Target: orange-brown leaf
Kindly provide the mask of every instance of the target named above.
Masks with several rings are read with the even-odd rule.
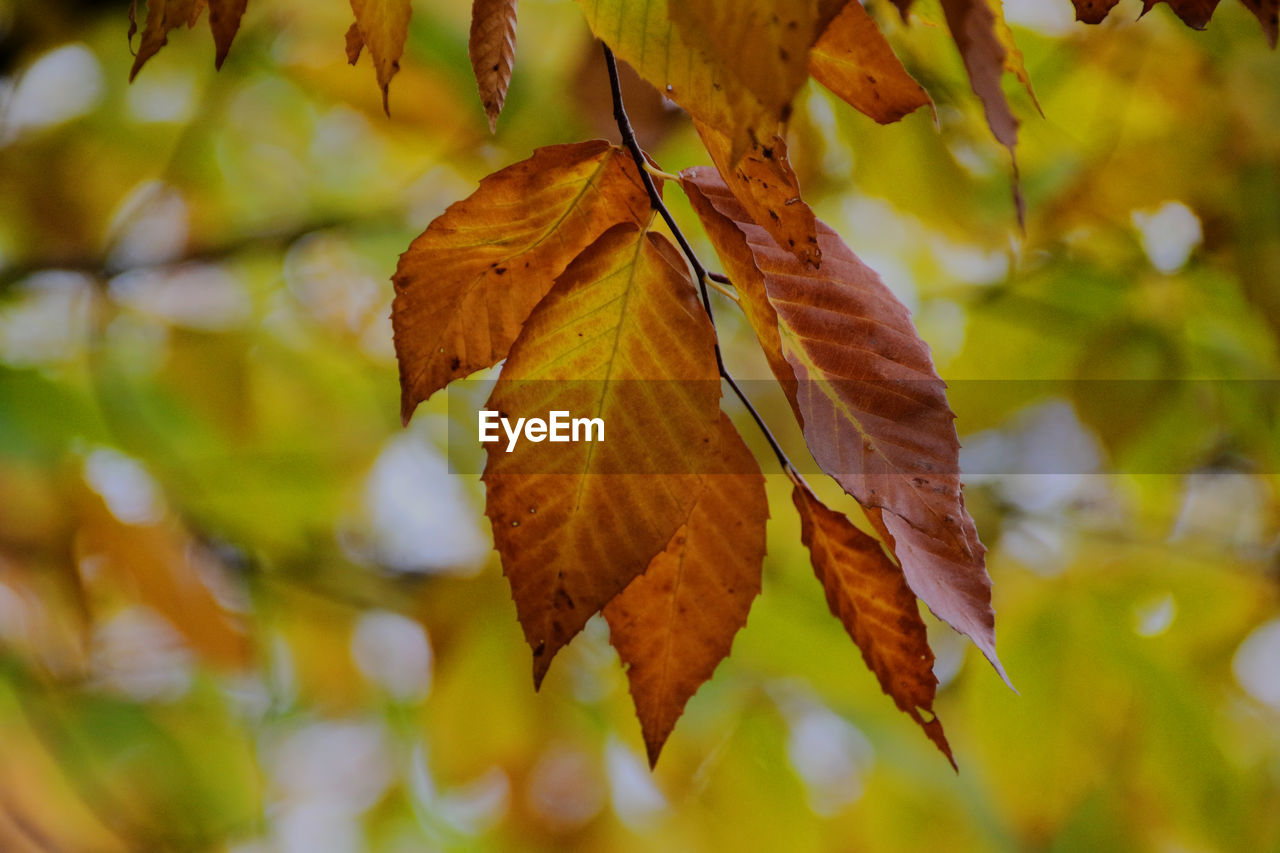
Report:
[[[920,107],[932,103],[927,93],[906,70],[871,17],[858,0],[852,0],[831,23],[814,46],[809,57],[809,69],[812,76],[844,101],[881,124],[894,122]]]
[[[358,61],[359,57],[364,47],[364,42],[357,24],[353,22],[345,34],[345,50],[349,65],[355,65]]]
[[[148,0],[146,20],[143,26],[140,42],[130,74],[130,82],[134,79],[144,64],[167,43],[167,36],[170,31],[184,25],[190,25],[199,11],[196,0]],[[136,29],[135,15],[136,4],[130,9],[131,33]]]
[[[1144,0],[1142,15],[1146,14],[1157,5],[1162,2],[1167,3],[1177,16],[1186,24],[1195,29],[1204,30],[1211,18],[1220,0]]]
[[[728,418],[720,415],[719,458],[702,478],[703,484],[687,521],[647,569],[603,609],[611,630],[611,640],[624,662],[651,766],[656,763],[661,749],[688,701],[729,653],[736,632],[745,625],[752,601],[760,591],[768,508],[763,479],[756,461]]]
[[[801,199],[797,178],[789,163],[786,144],[781,136],[775,136],[766,144],[754,142],[735,166],[732,157],[732,142],[729,136],[695,120],[695,125],[706,149],[724,180],[755,221],[765,227],[778,243],[806,263],[817,266],[821,258],[817,243],[815,219],[811,209]]]
[[[1117,4],[1120,0],[1073,0],[1077,20],[1089,24],[1098,24],[1104,19],[1112,8]]]
[[[389,82],[399,69],[399,63],[407,39],[411,10],[411,0],[349,0],[362,42],[368,47],[375,69],[377,81],[383,96],[384,111],[389,112]]]
[[[513,69],[516,45],[517,7],[519,0],[473,0],[469,52],[482,103],[492,131],[496,130],[496,124],[504,104]]]
[[[215,67],[221,68],[240,25],[241,20],[247,4],[247,0],[209,0],[209,19],[215,43]]]
[[[212,565],[212,557],[203,556],[194,542],[175,523],[128,524],[116,518],[100,497],[85,488],[80,497],[80,527],[76,540],[77,562],[82,566],[93,566],[112,584],[112,590],[160,612],[197,653],[214,665],[234,668],[248,662],[250,649],[248,639],[237,617],[224,608],[202,576],[201,559]]]
[[[803,544],[810,549],[814,572],[823,586],[830,611],[841,621],[885,693],[893,699],[898,708],[914,720],[954,766],[955,762],[940,721],[932,711],[938,681],[932,671],[934,656],[928,642],[926,627],[920,616],[917,601],[900,568],[888,557],[877,540],[858,529],[843,515],[827,508],[804,485],[796,484],[792,496],[801,518]]]
[[[1014,197],[1020,223],[1024,218],[1024,204],[1019,185],[1015,151],[1017,140],[1018,120],[1014,117],[1001,85],[1001,79],[1007,65],[1008,54],[999,34],[996,15],[987,0],[942,0],[942,6],[949,29],[962,57],[973,90],[982,103],[987,123],[997,140],[1008,149],[1014,161]]]
[[[491,366],[504,358],[529,314],[572,259],[611,226],[621,221],[645,222],[649,217],[649,201],[632,160],[625,151],[600,141],[539,148],[532,157],[485,178],[472,196],[451,206],[402,254],[394,280],[396,292],[392,316],[402,389],[402,416],[407,421],[417,404],[453,380]]]
[[[643,571],[689,518],[719,434],[719,388],[713,333],[685,268],[672,265],[673,250],[665,239],[625,222],[606,232],[571,263],[529,318],[512,349],[487,407],[511,417],[543,417],[555,410],[604,420],[604,442],[519,443],[509,453],[506,446],[488,445],[486,510],[527,641],[533,650],[535,682],[540,683],[553,657],[591,618]]]
[[[907,530],[917,531],[929,548],[895,549],[913,589],[939,617],[971,637],[1000,671],[994,648],[994,622],[983,552],[964,504],[959,478],[958,441],[942,381],[936,374],[927,345],[918,337],[906,309],[825,223],[817,222],[824,263],[820,271],[810,270],[776,245],[763,229],[755,225],[713,170],[700,168],[683,172],[683,181],[714,245],[743,295],[762,288],[775,312],[781,358],[792,368],[793,384],[783,382],[801,419],[805,440],[817,463],[869,511],[879,507],[903,525],[895,527],[895,538],[914,543]],[[769,358],[776,372],[780,360],[776,352]],[[760,334],[767,353],[772,342]],[[726,219],[741,236],[726,227]]]
[[[1280,35],[1280,0],[1242,0],[1243,5],[1258,18],[1271,49],[1276,48],[1278,35]]]

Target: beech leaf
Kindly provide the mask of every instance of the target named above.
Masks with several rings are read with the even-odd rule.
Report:
[[[215,44],[215,67],[220,69],[228,53],[235,36],[239,29],[241,20],[247,5],[247,0],[208,0],[209,10],[209,20]]]
[[[497,121],[503,107],[512,73],[515,55],[518,0],[473,0],[469,52],[482,103],[492,132],[496,130]]]
[[[1177,16],[1188,26],[1198,30],[1203,30],[1210,20],[1220,0],[1143,0],[1143,16],[1160,3],[1167,3]]]
[[[938,681],[932,671],[934,656],[928,642],[926,626],[920,616],[916,597],[900,570],[875,539],[857,528],[843,515],[827,508],[802,484],[795,485],[792,498],[800,514],[802,542],[809,548],[814,571],[825,591],[829,609],[837,617],[860,650],[869,669],[874,673],[884,693],[893,699],[898,708],[914,720],[954,766],[956,764],[940,721],[932,711]]]
[[[1120,0],[1073,0],[1077,20],[1090,24],[1100,23]]]
[[[399,69],[399,63],[407,39],[411,10],[411,0],[350,0],[361,41],[369,50],[375,69],[377,82],[382,93],[384,111],[389,114],[389,82]],[[348,56],[349,60],[351,40],[348,35]]]
[[[787,156],[787,147],[783,137],[775,135],[767,144],[755,141],[735,166],[732,157],[732,144],[728,136],[700,122],[694,122],[699,134],[719,173],[754,221],[764,226],[779,244],[795,254],[800,260],[814,266],[819,265],[821,256],[817,241],[815,218],[810,208],[801,201],[798,181]]]
[[[613,643],[625,665],[650,764],[655,765],[662,747],[687,703],[729,653],[736,632],[745,626],[752,601],[760,593],[768,511],[763,477],[752,454],[727,417],[720,414],[718,457],[702,478],[697,500],[686,522],[648,568],[604,608]]]
[[[920,107],[933,104],[925,89],[908,73],[871,17],[860,3],[854,0],[832,21],[814,46],[809,57],[809,69],[813,77],[848,104],[881,124],[895,122]]]
[[[1008,149],[1013,165],[1014,197],[1019,223],[1025,220],[1025,206],[1019,183],[1016,156],[1018,122],[1011,110],[1001,85],[1001,80],[1008,63],[1008,53],[999,33],[996,14],[987,0],[941,0],[948,27],[962,57],[973,90],[983,105],[986,121],[998,141]]]
[[[577,0],[594,35],[611,47],[618,57],[632,66],[638,74],[695,118],[727,134],[731,140],[731,159],[736,163],[754,139],[772,139],[783,116],[772,111],[749,89],[735,78],[716,52],[686,38],[672,20],[669,0],[647,0],[643,4],[626,0]]]
[[[396,292],[392,316],[402,389],[402,418],[407,422],[417,404],[451,381],[493,365],[505,357],[527,317],[571,260],[618,221],[647,222],[650,217],[649,200],[629,154],[601,140],[540,148],[530,158],[486,177],[472,196],[451,206],[421,234],[401,257],[394,278]]]
[[[964,504],[959,477],[959,444],[943,383],[935,371],[927,345],[918,337],[906,309],[824,222],[818,221],[819,244],[824,253],[821,271],[810,270],[776,245],[766,231],[752,221],[714,170],[703,167],[682,172],[682,183],[718,254],[742,295],[763,290],[777,317],[777,350],[768,357],[777,374],[784,359],[793,372],[791,383],[783,382],[801,422],[805,441],[818,464],[867,509],[883,508],[890,531],[904,546],[894,550],[914,591],[944,620],[973,639],[1003,676],[994,647],[994,619],[984,553]],[[767,353],[774,343],[763,308],[747,312]],[[759,299],[743,295],[744,307]],[[918,543],[910,530],[924,538]]]
[[[184,25],[191,26],[202,7],[194,0],[148,0],[146,18],[142,29],[140,41],[130,73],[130,82],[134,79],[144,64],[167,43],[167,36],[170,31]],[[130,8],[130,36],[136,29],[136,2]]]
[[[601,609],[643,571],[690,517],[719,436],[719,385],[713,332],[686,269],[665,238],[645,232],[633,223],[622,223],[606,232],[571,263],[529,318],[511,350],[487,407],[511,418],[541,416],[558,409],[605,421],[607,440],[556,445],[519,443],[511,451],[490,443],[484,477],[487,488],[486,510],[525,635],[533,651],[535,684],[540,684],[554,655]],[[631,473],[656,470],[676,473]]]

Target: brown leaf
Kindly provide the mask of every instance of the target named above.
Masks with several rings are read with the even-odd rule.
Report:
[[[238,31],[243,14],[247,5],[247,0],[209,0],[210,23],[216,47],[215,67],[220,69],[227,55],[234,38]]]
[[[1162,2],[1167,3],[1177,16],[1187,25],[1198,30],[1203,30],[1211,19],[1219,0],[1144,0],[1142,15],[1146,14],[1157,5]]]
[[[997,18],[987,0],[941,0],[948,27],[960,52],[974,92],[982,102],[987,123],[997,140],[1009,150],[1013,165],[1014,199],[1020,224],[1025,218],[1025,207],[1019,184],[1015,150],[1017,141],[1018,123],[1010,108],[1001,85],[1001,79],[1007,64],[1007,52],[998,32]]]
[[[687,521],[647,569],[603,609],[611,630],[611,640],[626,668],[651,767],[688,701],[730,651],[734,636],[746,623],[752,601],[760,591],[768,508],[763,479],[755,460],[729,419],[720,415],[718,460],[702,477],[703,484]]]
[[[368,47],[374,64],[378,84],[382,93],[384,109],[389,115],[389,82],[399,69],[399,63],[407,39],[411,10],[411,0],[349,0],[362,42]],[[348,36],[348,58],[350,59],[350,40]]]
[[[814,46],[809,57],[809,69],[812,76],[844,101],[881,124],[894,122],[920,107],[933,104],[927,93],[906,70],[871,17],[858,0],[852,0],[831,23]]]
[[[505,357],[527,317],[571,259],[613,225],[621,221],[646,222],[650,216],[648,197],[628,152],[602,141],[539,148],[532,157],[485,178],[472,196],[451,206],[402,254],[394,279],[396,293],[392,316],[402,389],[402,417],[407,421],[417,404],[453,380],[491,366]]]
[[[357,24],[353,22],[345,34],[345,50],[348,61],[348,63],[354,66],[358,61],[360,55],[364,47],[364,42]]]
[[[469,48],[470,58],[484,108],[492,132],[496,130],[496,124],[505,100],[513,68],[515,55],[518,0],[473,0]]]
[[[191,23],[193,14],[198,14],[197,0],[148,0],[146,20],[143,26],[140,41],[130,73],[130,82],[134,79],[144,64],[166,44],[168,33],[174,29]],[[136,28],[136,3],[130,8],[130,39]]]
[[[906,309],[830,228],[818,220],[818,234],[824,260],[820,272],[809,269],[778,247],[764,230],[754,223],[715,173],[705,167],[682,172],[683,184],[743,299],[776,374],[783,359],[793,372],[791,383],[783,381],[800,418],[805,439],[818,464],[867,509],[886,509],[886,523],[903,546],[895,551],[914,590],[940,618],[971,637],[1002,673],[994,648],[994,622],[983,550],[964,505],[959,478],[958,442],[943,383],[934,369],[927,345],[918,337]],[[770,353],[773,342],[764,309],[752,306],[762,289],[776,314],[778,349]],[[911,531],[924,537],[918,544]]]
[[[534,654],[535,683],[540,683],[554,655],[605,605],[646,568],[690,516],[719,432],[719,386],[713,333],[684,265],[673,266],[674,250],[662,237],[645,233],[632,222],[612,227],[572,262],[531,315],[513,346],[487,407],[514,419],[563,410],[575,417],[602,418],[608,431],[604,441],[552,445],[520,442],[512,450],[489,443],[484,479],[487,487],[486,508],[523,629]]]
[[[802,484],[795,485],[793,499],[801,518],[803,544],[810,549],[813,568],[825,591],[829,610],[837,617],[860,650],[869,669],[874,673],[884,693],[893,699],[898,708],[914,720],[955,767],[955,761],[939,720],[932,711],[938,681],[932,671],[934,656],[928,642],[926,627],[920,616],[917,601],[900,568],[888,556],[876,540],[857,528],[843,515],[827,508]]]
[[[1098,24],[1104,19],[1112,8],[1117,4],[1120,0],[1073,0],[1076,13],[1076,19],[1087,24]]]
[[[1277,37],[1280,32],[1280,0],[1241,0],[1248,10],[1253,13],[1260,23],[1271,48],[1275,49],[1277,45]]]
[[[755,141],[735,166],[732,162],[732,145],[729,136],[695,120],[695,126],[718,171],[755,222],[764,226],[779,244],[791,251],[802,261],[814,266],[819,265],[821,257],[817,242],[815,219],[811,209],[802,202],[797,179],[788,159],[786,143],[781,136],[774,136],[768,145]]]

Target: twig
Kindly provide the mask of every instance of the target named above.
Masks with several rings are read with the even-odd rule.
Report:
[[[710,300],[708,285],[709,280],[728,283],[727,277],[710,274],[703,265],[665,205],[654,183],[649,164],[636,138],[624,105],[616,59],[608,45],[602,43],[610,80],[614,116],[623,144],[632,155],[650,199],[651,206],[664,220],[688,261],[697,279],[701,300],[714,332],[715,322]],[[799,473],[759,413],[728,371],[723,359],[717,336],[714,343],[714,351],[719,373],[745,407],[766,439],[788,477],[798,483],[802,481]]]

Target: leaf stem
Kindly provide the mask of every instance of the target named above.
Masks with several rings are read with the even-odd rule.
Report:
[[[652,176],[656,173],[664,179],[679,181],[677,177],[651,166],[639,144],[625,109],[616,59],[608,45],[602,42],[603,49],[610,80],[614,116],[623,144],[633,157],[650,200],[651,206],[662,218],[672,233],[695,274],[703,307],[714,330],[715,322],[709,295],[709,281],[726,284],[730,281],[723,275],[709,273],[699,259],[663,201]],[[773,451],[784,471],[793,482],[802,482],[801,476],[761,416],[726,367],[718,340],[718,333],[713,347],[719,374],[736,395],[753,419]]]

